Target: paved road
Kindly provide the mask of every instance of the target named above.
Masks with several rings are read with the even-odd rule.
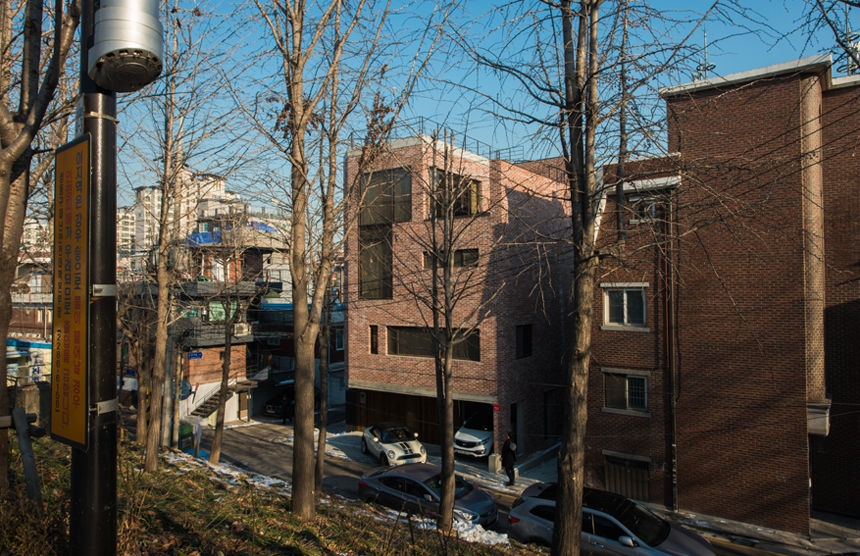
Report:
[[[292,426],[273,421],[260,423],[252,426],[231,428],[224,431],[221,461],[258,473],[283,479],[287,481],[291,481],[292,449]],[[376,466],[369,456],[360,456],[367,461],[351,461],[327,457],[323,487],[326,491],[354,498],[358,498],[357,485],[358,478],[368,470]],[[733,543],[724,539],[713,539],[716,553],[722,555],[741,555],[764,556],[773,552]],[[500,518],[493,530],[504,533],[508,529],[507,513],[515,498],[512,494],[504,492],[492,492],[500,510]],[[208,428],[203,431],[202,446],[207,447],[211,444],[213,430]]]

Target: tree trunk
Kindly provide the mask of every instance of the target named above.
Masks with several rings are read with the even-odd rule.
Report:
[[[144,466],[145,472],[151,472],[157,469],[157,459],[161,437],[163,399],[165,375],[169,312],[169,273],[167,267],[166,249],[159,254],[157,266],[157,282],[158,286],[157,309],[157,317],[155,341],[155,352],[151,380],[149,420],[147,430]]]
[[[235,319],[235,315],[238,311],[238,306],[233,316],[230,316],[225,327],[225,334],[224,355],[222,363],[222,371],[218,406],[216,418],[216,423],[213,440],[210,452],[209,462],[213,464],[218,464],[219,462],[222,444],[227,396],[229,392],[229,378],[231,362],[232,338]],[[229,315],[230,307],[230,302],[225,304],[226,315]]]
[[[328,409],[328,378],[330,350],[329,351],[331,302],[329,294],[327,295],[323,325],[320,334],[320,362],[319,366],[320,378],[320,414],[315,473],[315,487],[317,491],[322,490],[322,484],[324,475]]]
[[[441,465],[442,486],[440,496],[440,512],[437,527],[444,532],[450,532],[453,524],[453,512],[455,493],[455,465],[453,448],[454,436],[453,422],[454,412],[452,371],[453,363],[453,347],[450,337],[444,346],[443,371],[444,377],[443,381],[444,391],[441,406],[440,422],[441,426],[441,454],[442,458]]]
[[[15,276],[26,205],[29,153],[24,158],[13,165],[0,167],[0,190],[9,192],[5,209],[6,220],[1,224],[4,228],[2,238],[2,252],[0,252],[0,338],[7,338],[12,311],[11,288]],[[9,453],[9,429],[2,429],[0,433],[0,493],[5,492],[8,487]],[[8,372],[5,348],[0,355],[0,405],[0,416],[11,415],[11,406],[8,394],[7,384]]]
[[[314,354],[315,335],[308,334],[305,338],[296,334],[295,394],[296,398],[296,407],[294,421],[293,482],[292,512],[306,520],[312,519],[315,511],[314,502],[314,487],[315,483],[314,466],[314,445],[313,438],[314,424],[313,420],[314,408],[313,391],[315,359]],[[309,342],[306,337],[314,336]]]

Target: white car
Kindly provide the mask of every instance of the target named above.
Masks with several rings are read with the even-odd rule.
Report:
[[[457,454],[466,455],[474,457],[482,457],[487,456],[492,452],[493,442],[493,430],[472,429],[465,426],[465,424],[456,431],[454,438],[454,452]]]
[[[361,442],[361,449],[363,453],[368,454],[379,460],[380,464],[386,466],[410,463],[425,463],[427,456],[424,446],[417,440],[418,434],[403,425],[395,423],[382,423],[365,428]]]

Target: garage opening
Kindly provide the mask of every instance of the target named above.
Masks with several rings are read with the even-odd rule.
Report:
[[[605,483],[607,490],[620,494],[629,498],[645,501],[649,501],[649,462],[615,456],[605,455]]]

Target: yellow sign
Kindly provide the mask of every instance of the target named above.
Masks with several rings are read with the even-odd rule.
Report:
[[[57,440],[85,448],[87,443],[88,342],[89,288],[88,270],[89,226],[88,222],[90,161],[89,134],[58,149],[55,163],[54,238],[52,377],[52,404],[51,435]]]

